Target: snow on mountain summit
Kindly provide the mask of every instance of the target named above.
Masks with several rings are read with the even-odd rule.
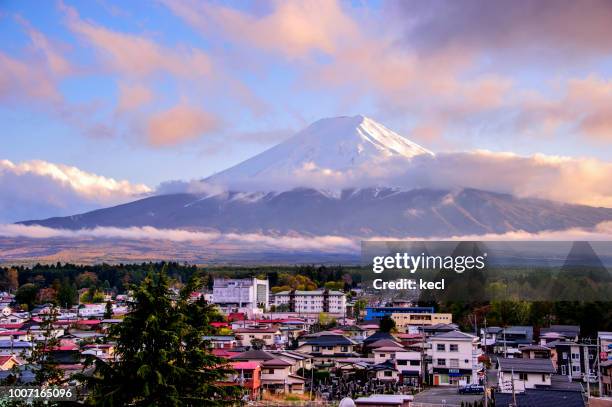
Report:
[[[322,176],[328,178],[341,177],[351,172],[381,165],[392,160],[408,161],[416,156],[422,155],[433,156],[432,152],[392,131],[381,124],[367,117],[359,115],[320,119],[288,139],[269,149],[237,165],[210,177],[207,181],[230,185],[241,185],[250,182],[297,179],[308,174]]]

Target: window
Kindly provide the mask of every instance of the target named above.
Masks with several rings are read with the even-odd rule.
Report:
[[[438,351],[445,351],[445,344],[437,344],[436,349]]]
[[[384,371],[384,376],[387,377],[391,377],[392,375],[392,371]]]
[[[576,365],[572,366],[573,373],[574,372],[580,372],[580,366],[577,366]]]
[[[450,352],[457,352],[459,351],[458,344],[452,344],[448,345],[450,346]]]
[[[579,354],[575,353],[572,353],[572,359],[576,360],[579,359]]]
[[[341,348],[341,352],[348,352],[348,346],[342,346]]]
[[[386,356],[386,354],[382,353],[380,355],[381,358],[385,358]]]
[[[562,354],[562,359],[565,359],[563,360],[567,359],[567,354],[568,353],[564,352]]]
[[[457,359],[450,359],[450,367],[453,368],[458,368],[459,366],[459,360]]]
[[[274,369],[266,369],[265,368],[264,373],[269,374],[274,374]]]
[[[420,365],[420,361],[418,360],[411,360],[410,363],[411,366],[418,366]]]
[[[542,382],[546,382],[547,375],[546,374],[542,374]]]
[[[566,367],[567,366],[563,365],[561,367],[561,373],[562,375],[566,375],[567,373]]]
[[[328,350],[332,350],[335,348],[332,346],[327,346],[326,349]]]
[[[320,351],[320,347],[318,346],[312,346],[312,351],[315,352],[316,352]]]
[[[271,335],[265,335],[264,334],[263,339],[271,339]]]
[[[446,359],[438,359],[437,362],[439,366],[445,366],[446,364]]]
[[[519,379],[521,380],[526,381],[528,380],[528,376],[527,373],[519,373]]]
[[[403,366],[407,365],[407,361],[405,360],[397,360],[397,365],[403,365]]]

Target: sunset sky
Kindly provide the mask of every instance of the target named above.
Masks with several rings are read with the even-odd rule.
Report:
[[[27,200],[50,194],[58,184],[66,194],[56,206],[64,208],[63,213],[108,204],[154,190],[164,180],[202,178],[233,165],[275,144],[321,117],[364,114],[435,152],[486,150],[527,155],[571,156],[584,165],[584,173],[574,182],[598,184],[612,173],[612,7],[611,1],[523,1],[502,3],[483,1],[308,1],[209,2],[174,0],[150,2],[71,1],[5,1],[0,2],[0,187]],[[612,189],[599,190],[588,204],[612,204]],[[72,205],[71,199],[88,201],[88,205]],[[5,219],[11,208],[4,202]]]

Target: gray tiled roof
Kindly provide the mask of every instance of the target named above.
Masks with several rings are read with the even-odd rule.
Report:
[[[523,372],[532,373],[555,373],[555,371],[551,359],[536,359],[514,358],[498,358],[499,369],[506,372],[514,370],[515,373]]]

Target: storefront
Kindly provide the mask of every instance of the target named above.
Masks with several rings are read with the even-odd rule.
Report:
[[[434,368],[433,375],[433,385],[436,386],[445,386],[443,385],[455,386],[467,384],[471,384],[472,371],[468,369],[448,368]]]

